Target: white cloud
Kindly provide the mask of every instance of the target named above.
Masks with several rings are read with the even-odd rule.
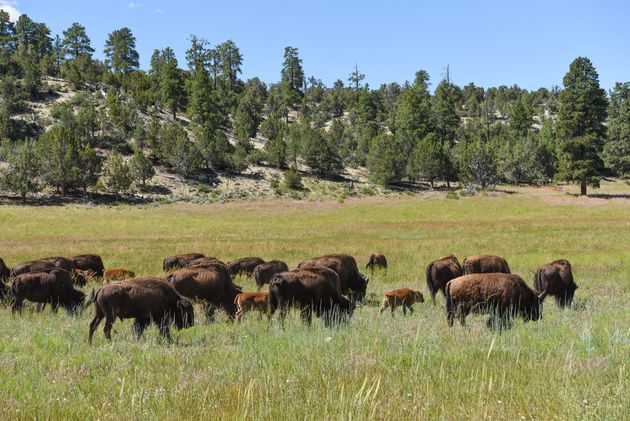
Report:
[[[18,6],[18,2],[17,1],[9,0],[0,0],[0,9],[1,9],[8,13],[11,21],[16,21],[21,14],[22,13],[18,10],[17,10],[15,6]]]
[[[136,9],[141,7],[142,5],[139,3],[131,2],[128,4],[128,8],[131,9]]]
[[[155,13],[161,14],[165,12],[163,10],[158,8],[159,9],[155,9]]]

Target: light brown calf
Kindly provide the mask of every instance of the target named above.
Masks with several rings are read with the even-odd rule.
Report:
[[[135,278],[135,273],[132,271],[120,268],[112,269],[105,270],[103,277],[106,283],[114,282],[128,279]]]
[[[424,299],[423,295],[420,291],[416,291],[409,288],[402,288],[385,293],[381,308],[380,309],[380,315],[388,307],[390,306],[392,317],[397,306],[402,306],[404,315],[406,315],[408,309],[413,315],[413,311],[412,305],[417,302],[423,303]]]
[[[237,295],[234,301],[237,307],[236,319],[239,323],[244,313],[254,310],[258,310],[261,314],[266,314],[269,318],[268,305],[268,292],[250,292],[246,293],[241,293]]]

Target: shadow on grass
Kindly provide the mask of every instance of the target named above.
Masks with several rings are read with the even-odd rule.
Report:
[[[121,195],[119,196],[108,194],[93,193],[88,197],[77,195],[61,195],[33,197],[28,197],[23,200],[20,197],[4,195],[0,196],[0,205],[29,206],[61,206],[71,204],[96,205],[107,205],[130,204],[139,205],[153,203],[154,199],[141,197],[133,195]]]

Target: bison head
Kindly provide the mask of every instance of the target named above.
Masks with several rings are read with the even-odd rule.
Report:
[[[354,300],[363,303],[366,295],[368,282],[369,282],[369,278],[362,274],[358,274],[360,275],[360,279],[358,285],[358,289],[354,290],[352,295]]]
[[[180,298],[177,302],[177,307],[175,313],[175,324],[178,329],[182,329],[192,327],[194,324],[194,312],[193,305],[191,301],[185,298]]]
[[[424,298],[422,292],[418,291],[414,291],[414,301],[420,303],[424,303]]]
[[[578,287],[575,283],[571,283],[571,284],[567,286],[565,293],[557,296],[556,299],[557,304],[561,307],[570,307],[575,293],[575,291]]]

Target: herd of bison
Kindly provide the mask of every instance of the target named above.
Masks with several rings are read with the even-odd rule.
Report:
[[[293,271],[281,260],[266,261],[257,257],[242,258],[225,263],[216,258],[197,253],[165,257],[162,265],[167,277],[136,277],[133,272],[125,269],[105,269],[102,259],[96,255],[81,255],[69,258],[53,257],[18,264],[9,269],[0,257],[0,299],[11,306],[13,312],[21,312],[24,299],[36,303],[36,309],[41,312],[48,303],[54,312],[61,307],[72,313],[94,304],[94,317],[89,326],[89,343],[101,321],[105,319],[104,334],[109,340],[115,319],[134,318],[134,333],[139,336],[152,321],[156,324],[165,338],[170,339],[169,327],[173,324],[179,329],[194,325],[193,301],[201,303],[208,321],[213,321],[216,309],[221,309],[232,319],[240,320],[245,312],[256,310],[270,318],[278,309],[282,325],[289,309],[293,307],[299,309],[303,322],[311,323],[313,313],[329,326],[349,320],[357,304],[364,303],[369,279],[359,271],[355,258],[347,254],[331,254],[303,261]],[[560,306],[570,306],[577,286],[574,282],[570,263],[563,259],[541,266],[535,274],[533,290],[519,275],[511,274],[507,261],[501,257],[485,255],[467,257],[462,264],[453,255],[431,262],[426,269],[426,284],[433,303],[439,290],[445,296],[447,320],[450,327],[456,317],[464,326],[466,315],[472,312],[490,314],[489,326],[506,327],[511,317],[520,316],[526,321],[540,319],[543,300],[552,295]],[[385,293],[379,313],[389,308],[393,316],[395,308],[400,306],[405,314],[413,311],[412,304],[425,301],[422,292],[405,287]],[[255,279],[258,292],[245,292],[232,281],[239,275]],[[387,270],[387,260],[382,253],[372,255],[366,266],[367,270]],[[103,280],[104,286],[88,296],[77,287],[85,287],[89,279]],[[266,285],[268,291],[259,292]]]

